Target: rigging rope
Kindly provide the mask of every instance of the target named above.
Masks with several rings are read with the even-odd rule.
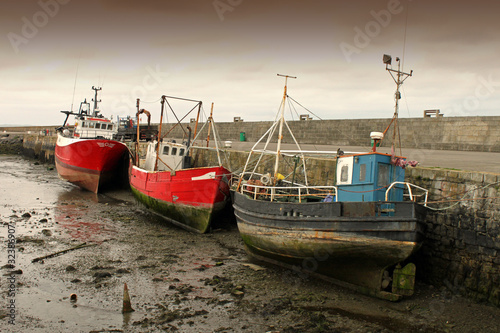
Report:
[[[150,104],[156,103],[160,101],[161,99],[161,97],[157,99],[157,100],[149,102],[150,101],[146,101],[140,100],[141,104],[143,103]]]
[[[402,70],[404,70],[405,51],[406,45],[407,28],[408,24],[409,8],[409,4],[410,6],[409,2],[408,5],[406,15],[405,27],[404,34],[403,52],[402,59]]]
[[[287,96],[287,97],[300,106],[310,113],[315,116],[320,120],[324,120],[321,118],[317,115],[313,113],[313,112],[306,108],[298,102],[288,95]]]
[[[492,185],[500,184],[500,182],[494,182],[496,183],[491,183],[481,187],[469,190],[469,191],[464,192],[464,195],[459,199],[452,200],[448,200],[433,202],[431,203],[447,202],[451,202],[456,201],[454,204],[447,207],[441,208],[435,208],[427,207],[430,209],[435,211],[439,211],[446,210],[452,208],[460,203],[460,202],[465,201],[470,201],[488,199],[497,199],[498,197],[477,198],[468,199],[464,199],[467,194],[472,191],[475,191],[483,189]]]

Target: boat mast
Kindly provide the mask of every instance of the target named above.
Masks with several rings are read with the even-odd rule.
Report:
[[[208,122],[209,128],[208,126],[207,143],[207,147],[209,147],[210,137],[210,132],[212,128],[215,147],[217,154],[217,155],[219,166],[222,166],[222,161],[220,155],[220,151],[218,142],[219,138],[216,131],[215,124],[213,120],[213,110],[214,104],[212,101],[211,107],[210,118],[209,116]]]
[[[140,115],[139,110],[140,100],[138,97],[136,103],[137,111],[136,116],[137,120],[137,124],[136,129],[137,127],[136,138],[135,148],[136,156],[136,166],[139,167],[140,167],[139,153],[139,139],[140,135],[139,120]]]
[[[400,88],[403,83],[408,77],[412,76],[413,70],[408,73],[403,72],[400,67],[401,65],[399,56],[395,58],[398,64],[398,70],[392,69],[392,56],[384,54],[383,59],[384,64],[386,64],[386,69],[390,74],[396,84],[397,88],[395,94],[395,109],[394,113],[393,118],[388,126],[384,132],[384,136],[387,131],[394,121],[393,139],[392,144],[393,148],[395,145],[396,130],[399,134],[399,131],[397,122],[399,110],[399,101],[401,98]]]
[[[154,171],[157,171],[158,167],[159,153],[160,149],[160,145],[163,140],[161,135],[162,133],[162,126],[164,110],[165,96],[164,94],[161,99],[161,107],[160,122],[158,132],[159,130],[158,139],[157,137],[156,156],[154,168]]]
[[[100,112],[97,105],[98,102],[101,102],[101,100],[98,100],[97,97],[98,91],[102,90],[102,88],[100,87],[97,88],[97,87],[92,86],[92,90],[96,91],[95,92],[95,96],[92,100],[94,103],[92,116],[94,117],[98,117]]]
[[[285,82],[283,99],[280,107],[281,107],[280,119],[279,124],[279,129],[277,147],[275,164],[273,185],[277,184],[276,183],[278,173],[279,161],[281,146],[281,144],[283,137],[284,113],[286,100],[287,96],[287,82],[288,78],[291,78],[296,79],[297,77],[287,75],[277,74],[277,76],[285,77]]]
[[[214,104],[212,101],[211,107],[210,118],[209,116],[208,123],[208,130],[206,142],[206,147],[209,147],[210,136],[210,132],[212,123],[213,109]]]

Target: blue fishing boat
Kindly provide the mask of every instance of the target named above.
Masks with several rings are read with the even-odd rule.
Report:
[[[277,120],[253,147],[233,192],[233,204],[239,230],[247,251],[253,257],[290,268],[301,274],[311,274],[376,297],[392,300],[397,300],[413,294],[416,266],[406,261],[422,245],[427,195],[426,189],[404,182],[405,167],[416,164],[399,155],[378,152],[377,148],[391,125],[397,125],[399,88],[405,78],[412,75],[392,68],[385,56],[386,68],[397,82],[396,99],[396,110],[391,123],[385,131],[369,133],[373,144],[370,152],[350,153],[336,152],[335,185],[311,185],[307,179],[306,156],[312,152],[302,150],[290,130],[290,136],[296,144],[297,150],[281,150],[281,143],[284,129],[290,129],[284,117],[288,97],[286,80],[285,91]],[[263,162],[266,154],[275,158],[274,173],[258,173],[259,168],[253,161]],[[274,134],[277,134],[277,149],[272,151],[267,149]]]

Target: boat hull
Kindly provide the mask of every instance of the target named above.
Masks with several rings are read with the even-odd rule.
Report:
[[[109,183],[117,177],[119,172],[120,163],[124,161],[124,156],[128,151],[128,147],[123,143],[116,141],[104,139],[88,139],[68,138],[58,134],[55,150],[55,161],[57,172],[61,178],[97,194],[102,186]]]
[[[196,232],[204,233],[209,231],[214,214],[223,209],[229,197],[229,182],[230,172],[222,167],[211,167],[184,169],[173,172],[168,171],[150,172],[132,165],[129,174],[129,180],[132,191],[137,200],[153,211],[175,224],[185,229]]]
[[[236,191],[233,196],[233,205],[239,230],[248,253],[258,258],[290,267],[298,271],[331,278],[335,281],[343,281],[363,292],[371,294],[383,293],[381,286],[384,271],[406,259],[420,247],[423,236],[423,216],[426,212],[413,202],[401,202],[388,204],[396,211],[392,216],[383,216],[378,206],[384,203],[366,202],[341,203],[336,202],[285,203],[254,200]]]

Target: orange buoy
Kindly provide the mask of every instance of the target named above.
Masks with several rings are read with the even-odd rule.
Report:
[[[125,282],[124,287],[123,306],[122,311],[123,313],[132,312],[134,311],[131,306],[130,296],[129,295],[127,284]]]

